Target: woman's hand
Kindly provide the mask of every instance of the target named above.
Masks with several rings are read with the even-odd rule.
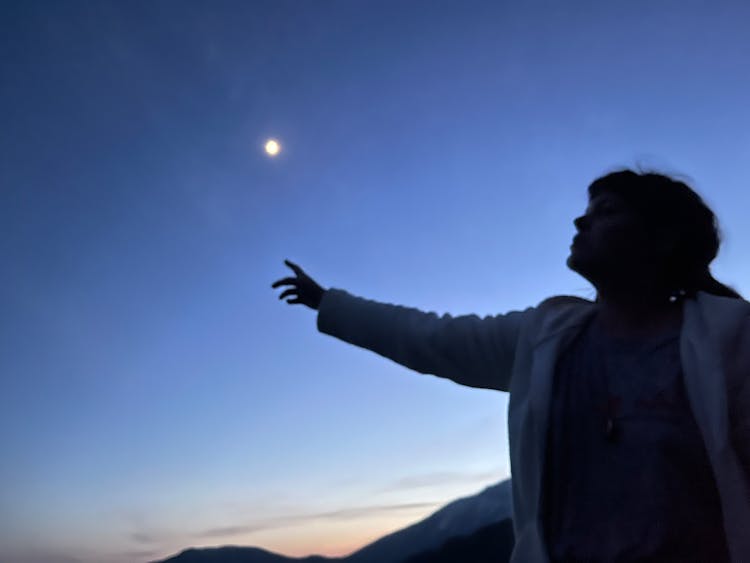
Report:
[[[280,279],[272,284],[272,288],[276,288],[282,286],[292,286],[286,289],[279,295],[279,300],[289,296],[294,298],[286,300],[287,304],[303,304],[317,311],[323,295],[326,290],[319,285],[311,278],[297,265],[288,260],[284,260],[285,264],[295,273],[295,277],[288,277]]]

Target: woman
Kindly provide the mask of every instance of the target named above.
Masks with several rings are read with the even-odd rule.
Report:
[[[596,302],[565,296],[551,297],[535,307],[490,317],[438,315],[358,298],[338,289],[324,290],[297,266],[287,261],[296,275],[276,281],[272,287],[289,286],[279,297],[318,310],[318,330],[380,354],[417,371],[437,375],[467,386],[510,391],[509,434],[516,544],[512,558],[515,562],[588,561],[750,562],[750,303],[712,277],[708,266],[719,250],[719,237],[714,214],[687,185],[663,175],[622,170],[599,178],[589,186],[589,207],[574,223],[577,230],[567,265],[591,282],[597,291]]]

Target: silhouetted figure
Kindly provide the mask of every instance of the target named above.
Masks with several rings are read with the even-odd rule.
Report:
[[[719,235],[714,214],[686,184],[663,175],[622,170],[599,178],[589,186],[589,204],[585,214],[574,221],[577,232],[566,264],[596,287],[596,301],[566,296],[553,297],[525,310],[481,318],[475,315],[452,317],[359,298],[339,289],[325,290],[296,265],[286,262],[296,275],[276,281],[272,287],[289,286],[279,297],[317,309],[319,331],[373,351],[417,371],[447,378],[464,385],[511,392],[508,418],[513,495],[515,545],[513,562],[750,562],[750,303],[712,277],[709,266],[719,250]]]

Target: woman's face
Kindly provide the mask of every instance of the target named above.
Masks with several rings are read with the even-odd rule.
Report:
[[[567,264],[573,270],[579,273],[593,283],[613,280],[624,281],[642,277],[651,274],[660,262],[660,254],[656,243],[642,218],[627,203],[622,197],[612,193],[603,193],[591,199],[584,215],[574,220],[574,224],[578,232],[574,238]]]

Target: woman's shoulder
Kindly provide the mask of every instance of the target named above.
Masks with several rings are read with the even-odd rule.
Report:
[[[563,330],[569,329],[584,323],[596,309],[596,303],[580,297],[567,295],[558,295],[547,298],[534,308],[535,314],[530,320],[529,326],[532,332],[536,333],[538,338],[543,340]]]
[[[750,303],[744,299],[719,296],[703,292],[697,292],[695,300],[689,300],[686,304],[687,310],[699,311],[702,317],[710,322],[710,324],[734,331],[739,328],[744,329],[750,328]]]
[[[689,329],[700,338],[705,338],[715,343],[719,352],[725,356],[725,360],[733,377],[733,386],[747,379],[750,372],[750,303],[744,299],[719,296],[698,291],[695,301],[686,303],[686,316],[691,322]]]

